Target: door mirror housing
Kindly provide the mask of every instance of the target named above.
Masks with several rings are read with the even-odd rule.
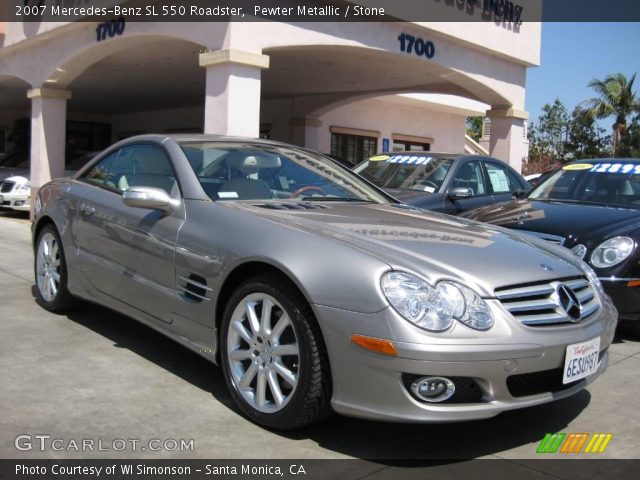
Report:
[[[170,213],[172,200],[169,194],[165,191],[159,188],[139,186],[131,187],[122,192],[122,199],[124,204],[132,207],[159,210]]]
[[[513,192],[513,198],[518,200],[521,199],[525,198],[527,196],[527,192],[524,190],[520,189]]]
[[[454,200],[471,197],[473,196],[473,191],[471,188],[463,187],[455,187],[457,188],[453,188],[449,191],[448,195],[450,199]]]

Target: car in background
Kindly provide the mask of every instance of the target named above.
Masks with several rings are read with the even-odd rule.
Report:
[[[573,161],[552,173],[528,194],[526,198],[467,212],[464,216],[468,218],[526,232],[568,248],[579,258],[589,263],[597,273],[607,293],[612,297],[622,320],[629,320],[633,329],[640,332],[640,159],[607,158]]]
[[[21,162],[11,167],[6,167],[0,171],[9,171],[14,174],[0,181],[0,207],[10,209],[17,211],[30,211],[31,185],[29,167],[29,160],[22,160]],[[64,175],[69,176],[74,174],[96,155],[99,152],[87,152],[68,163]]]
[[[31,184],[28,177],[21,176],[11,176],[0,181],[0,205],[1,207],[18,211],[30,211]]]
[[[225,381],[238,408],[256,423],[278,429],[299,428],[324,418],[333,410],[351,416],[399,422],[449,422],[492,417],[503,411],[540,404],[576,394],[605,370],[617,320],[614,308],[591,269],[565,249],[522,235],[405,205],[326,157],[295,146],[270,141],[202,135],[147,135],[132,137],[108,148],[72,178],[56,179],[39,189],[33,225],[35,293],[38,304],[51,311],[66,311],[78,297],[103,305],[139,320],[221,366]],[[530,317],[519,313],[518,306],[543,288],[553,288],[548,297],[558,312]]]
[[[370,158],[354,167],[354,171],[402,202],[417,207],[454,215],[472,209],[486,205],[506,201],[525,194],[531,187],[520,174],[500,160],[491,157],[423,152],[400,152],[380,154]]]

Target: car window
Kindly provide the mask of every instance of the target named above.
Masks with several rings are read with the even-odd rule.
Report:
[[[607,205],[617,205],[635,208],[640,207],[640,165],[634,162],[613,160],[587,161],[566,165],[539,184],[529,195],[529,199],[542,200],[551,200],[567,202],[582,202]]]
[[[407,189],[431,193],[439,191],[454,161],[454,158],[411,154],[405,152],[389,156],[385,155],[374,157],[358,165],[354,171],[379,187]]]
[[[180,144],[190,165],[207,195],[214,200],[248,200],[295,199],[309,201],[334,201],[339,200],[389,203],[389,199],[363,181],[356,175],[323,156],[292,148],[279,146],[230,144],[219,142],[184,142]]]
[[[473,196],[487,195],[487,190],[482,172],[482,168],[479,161],[469,161],[461,166],[455,174],[452,180],[451,188],[467,188],[471,190]]]
[[[491,187],[493,193],[510,193],[522,188],[519,182],[507,166],[489,162],[485,162],[485,166]]]
[[[98,163],[84,174],[84,179],[89,182],[119,191],[124,191],[131,187],[140,186],[160,188],[170,194],[177,186],[176,178],[169,157],[161,148],[153,145],[142,144],[125,147],[114,152]]]

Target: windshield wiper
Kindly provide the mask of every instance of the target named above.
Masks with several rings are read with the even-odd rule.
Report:
[[[330,201],[341,202],[354,202],[373,203],[377,203],[375,201],[351,197],[345,197],[323,196],[307,196],[302,198],[303,201],[327,201],[332,202]]]

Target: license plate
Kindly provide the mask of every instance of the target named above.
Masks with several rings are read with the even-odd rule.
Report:
[[[598,368],[598,361],[600,346],[600,337],[585,342],[569,345],[566,349],[566,355],[564,367],[563,384],[571,383],[589,376],[595,373]]]

